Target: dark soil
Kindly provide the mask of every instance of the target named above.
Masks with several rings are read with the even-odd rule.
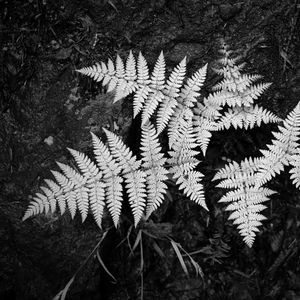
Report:
[[[244,55],[250,72],[254,71],[264,76],[266,82],[273,82],[272,86],[262,99],[261,105],[284,118],[300,99],[300,24],[299,17],[300,5],[297,0],[189,1],[178,0],[138,1],[128,0],[89,0],[85,1],[59,0],[0,0],[1,73],[0,84],[0,299],[51,299],[64,287],[100,240],[103,233],[90,218],[82,225],[79,216],[72,221],[68,213],[63,216],[39,216],[22,223],[21,219],[30,200],[44,179],[50,176],[49,169],[57,169],[55,161],[70,163],[71,159],[67,147],[91,153],[90,130],[102,136],[102,126],[114,130],[132,145],[136,142],[132,134],[132,103],[129,99],[112,104],[111,95],[105,95],[99,85],[76,73],[75,69],[119,56],[126,58],[130,49],[136,54],[141,50],[151,67],[163,49],[169,70],[186,55],[188,60],[188,69],[190,73],[207,63],[212,64],[218,55],[218,38],[225,38],[232,48]],[[67,299],[242,299],[300,299],[300,245],[299,234],[300,194],[289,182],[287,172],[271,183],[279,193],[269,205],[268,218],[257,237],[253,249],[245,246],[232,223],[217,202],[221,194],[207,178],[204,183],[207,202],[211,209],[209,214],[185,198],[171,187],[170,196],[152,219],[159,225],[149,223],[145,231],[158,236],[168,234],[186,250],[201,267],[204,276],[196,276],[193,266],[186,260],[190,276],[185,274],[170,242],[164,239],[155,239],[147,235],[143,235],[143,257],[139,247],[131,254],[126,237],[133,246],[137,232],[132,230],[130,237],[128,232],[132,219],[124,220],[118,231],[110,230],[100,247],[100,255],[117,282],[109,278],[94,254],[77,275],[67,295]],[[251,155],[270,140],[271,125],[247,134],[230,131],[213,138],[202,170],[210,180],[219,155],[239,159]],[[203,93],[208,92],[217,79],[210,70]],[[111,225],[110,218],[105,219],[104,230]],[[144,265],[141,278],[141,259]]]

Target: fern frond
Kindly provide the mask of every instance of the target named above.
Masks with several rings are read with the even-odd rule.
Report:
[[[207,64],[206,64],[192,75],[192,77],[187,79],[187,81],[183,86],[181,90],[177,101],[186,107],[193,107],[194,105],[197,101],[197,97],[201,96],[200,95],[199,91],[200,91],[206,78],[207,70]]]
[[[48,179],[44,179],[45,182],[49,188],[53,193],[56,198],[55,203],[57,199],[58,206],[60,210],[61,215],[63,215],[65,211],[66,207],[66,201],[65,196],[60,186],[54,182],[55,181]],[[52,203],[51,198],[49,200],[50,204]],[[53,202],[52,206],[54,206],[54,204]],[[54,203],[54,199],[53,201]]]
[[[200,147],[204,156],[205,156],[208,145],[212,134],[211,132],[217,130],[217,125],[216,121],[220,118],[221,114],[220,111],[222,108],[220,105],[213,102],[208,98],[205,98],[203,103],[197,103],[197,107],[194,108],[193,122],[194,130],[196,136],[196,140]]]
[[[105,202],[104,203],[105,193],[104,191],[105,187],[105,183],[101,181],[102,177],[102,173],[94,163],[84,154],[78,151],[68,148],[68,149],[74,158],[80,170],[85,177],[87,181],[88,195],[88,199],[85,201],[89,202],[92,213],[97,224],[101,229],[101,224]]]
[[[300,187],[300,152],[299,147],[297,150],[297,154],[291,156],[290,163],[290,164],[292,167],[290,171],[290,179],[291,179],[293,184],[298,188]]]
[[[256,74],[252,75],[246,74],[239,74],[241,75],[236,78],[226,78],[221,82],[215,85],[212,89],[215,91],[221,90],[225,90],[233,92],[243,92],[248,88],[250,87],[252,83],[262,78],[262,76]]]
[[[72,182],[74,186],[74,190],[76,194],[76,201],[78,209],[81,215],[82,221],[83,223],[86,218],[88,213],[89,204],[88,199],[88,189],[85,185],[87,180],[87,178],[82,175],[69,166],[62,163],[57,162],[58,165],[63,172],[66,177]]]
[[[263,224],[260,222],[266,218],[259,213],[267,207],[260,203],[268,201],[270,195],[274,194],[274,191],[256,185],[256,175],[260,165],[262,158],[249,158],[240,163],[234,162],[230,163],[220,170],[218,172],[213,179],[214,180],[224,179],[218,185],[218,187],[230,189],[234,189],[225,194],[219,201],[221,203],[230,203],[225,210],[228,211],[234,211],[229,215],[229,220],[234,220],[234,224],[238,225],[239,232],[246,244],[251,247],[254,241],[259,226]]]
[[[215,131],[217,129],[216,125],[218,125],[213,121],[201,116],[197,116],[195,115],[193,119],[194,130],[195,136],[197,143],[199,143],[200,148],[204,156],[205,156],[208,145],[210,141],[212,135],[211,131]]]
[[[242,106],[249,106],[253,104],[254,100],[258,99],[258,97],[270,87],[271,83],[258,83],[258,84],[248,87],[242,92],[234,91],[223,90],[215,92],[216,93],[211,94],[210,99],[217,104],[224,106],[227,104],[229,107]]]
[[[123,175],[125,179],[126,187],[128,194],[129,198],[129,202],[134,216],[134,222],[136,227],[143,214],[144,208],[146,204],[146,188],[145,184],[146,178],[146,173],[139,169],[141,162],[136,160],[129,148],[125,146],[121,139],[113,133],[105,129],[103,129],[106,134],[111,153],[118,162],[122,170]]]
[[[63,172],[51,171],[57,182],[50,180],[45,180],[48,187],[40,187],[45,194],[37,193],[34,199],[30,204],[24,216],[24,220],[32,216],[43,212],[47,213],[50,206],[51,212],[54,212],[58,203],[62,215],[66,209],[66,205],[73,219],[78,208],[83,221],[86,219],[89,207],[97,224],[100,228],[106,199],[108,208],[116,227],[117,227],[121,210],[122,198],[122,184],[123,178],[119,176],[122,169],[114,159],[104,144],[92,133],[95,154],[97,162],[97,166],[85,155],[75,150],[69,149],[77,164],[81,172],[81,174],[67,165],[60,163],[57,164]]]
[[[177,101],[176,99],[179,95],[180,88],[181,88],[186,71],[186,58],[184,58],[175,68],[170,75],[164,90],[165,95],[164,100],[160,105],[157,115],[157,129],[158,133],[162,132],[162,131],[166,126],[169,120],[174,112],[174,109],[177,105]]]
[[[179,105],[175,108],[174,113],[169,121],[168,130],[169,148],[172,149],[173,144],[175,140],[177,140],[180,134],[181,130],[185,127],[187,122],[192,119],[193,115],[193,114],[192,110],[188,107],[184,106],[183,105],[179,103]]]
[[[105,190],[107,205],[115,226],[117,228],[118,224],[121,211],[122,203],[122,185],[123,179],[120,175],[121,171],[121,166],[117,162],[112,156],[109,150],[103,143],[95,134],[91,133],[95,156],[98,166],[103,173],[103,176],[105,184]]]
[[[191,78],[188,78],[186,83],[183,86],[177,99],[178,104],[174,111],[173,115],[171,117],[168,127],[169,146],[171,149],[173,143],[178,137],[179,133],[184,126],[186,126],[186,122],[193,117],[193,113],[192,108],[197,101],[197,97],[201,94],[199,92],[203,84],[206,77],[207,67],[207,63],[206,65],[193,74]]]
[[[165,61],[163,53],[163,51],[162,50],[155,64],[154,69],[151,75],[151,85],[150,83],[151,88],[161,90],[164,88],[165,80]]]
[[[148,95],[151,90],[150,86],[149,71],[146,59],[144,57],[140,51],[137,64],[138,79],[137,80],[138,88],[134,96],[134,100],[133,104],[134,108],[134,118],[135,118],[142,108],[146,99],[147,99]]]
[[[59,172],[55,171],[51,171],[56,180],[61,187],[64,195],[65,195],[65,197],[68,209],[70,212],[72,219],[75,217],[76,212],[77,208],[76,197],[76,193],[74,189],[74,184],[70,181],[68,180],[66,176],[65,176]]]
[[[272,133],[276,139],[272,140],[272,144],[267,146],[269,150],[261,150],[264,157],[261,163],[258,171],[257,180],[258,180],[257,184],[262,185],[264,184],[277,174],[279,174],[284,168],[284,166],[289,165],[292,160],[293,155],[297,154],[297,150],[300,131],[300,101],[292,112],[286,118],[283,123],[283,126],[278,126],[279,132]]]
[[[260,126],[262,122],[266,124],[269,123],[276,123],[282,120],[276,116],[272,113],[261,107],[257,105],[253,106],[252,105],[248,107],[235,107],[225,112],[223,116],[218,121],[216,126],[217,130],[229,129],[232,125],[236,130],[237,128],[252,129],[255,125]]]
[[[192,150],[197,147],[197,143],[195,143],[195,135],[193,131],[192,122],[190,121],[183,127],[177,140],[175,140],[173,146],[172,151],[168,152],[170,156],[167,162],[172,167],[168,170],[173,174],[173,178],[177,181],[176,182],[179,186],[190,199],[203,207],[207,209],[204,197],[203,187],[200,183],[200,179],[204,176],[198,171],[195,171],[194,168],[198,165],[199,161],[195,157],[198,153],[198,151]]]
[[[234,178],[236,175],[236,173],[242,173],[253,174],[258,171],[260,162],[261,162],[262,158],[263,157],[249,157],[238,163],[234,161],[218,171],[212,180],[216,180],[230,178]]]
[[[262,225],[262,221],[266,219],[260,212],[267,208],[266,206],[261,204],[262,202],[269,201],[268,197],[275,193],[268,189],[261,187],[243,187],[229,192],[220,199],[219,202],[233,202],[226,207],[226,211],[233,211],[230,215],[228,219],[230,220],[234,220],[233,224],[238,225],[239,232],[243,239],[246,244],[251,248],[258,230],[258,227]]]
[[[147,178],[147,196],[146,217],[147,220],[152,213],[152,212],[158,208],[161,204],[164,198],[164,194],[166,193],[167,186],[164,182],[167,178],[168,171],[164,167],[166,160],[161,152],[161,147],[158,140],[158,136],[153,125],[149,122],[142,127],[141,151],[142,153],[142,166],[145,170]]]

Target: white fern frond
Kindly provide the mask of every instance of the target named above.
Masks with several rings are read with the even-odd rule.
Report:
[[[79,173],[69,166],[65,164],[57,162],[58,165],[63,172],[66,177],[74,184],[74,190],[76,194],[76,201],[78,209],[81,215],[82,221],[83,223],[87,217],[89,205],[88,196],[88,189],[85,185],[87,181],[87,178],[83,176]]]
[[[165,80],[165,66],[166,68],[164,56],[162,50],[155,64],[153,71],[151,75],[151,85],[150,83],[151,88],[161,90],[164,88]]]
[[[191,78],[188,78],[186,83],[185,83],[180,91],[179,97],[177,99],[178,104],[174,110],[174,112],[171,117],[168,127],[169,147],[172,148],[172,145],[175,139],[177,139],[182,127],[186,126],[186,122],[192,119],[193,113],[192,108],[197,101],[197,97],[201,94],[199,92],[203,84],[206,77],[207,67],[207,63],[206,65],[193,74]]]
[[[192,150],[197,147],[197,143],[195,143],[195,135],[193,131],[192,122],[191,122],[187,122],[186,126],[181,129],[181,133],[176,141],[175,140],[171,151],[168,152],[170,157],[167,161],[170,166],[169,172],[173,174],[173,178],[175,179],[177,184],[179,184],[179,188],[193,201],[200,205],[204,208],[207,209],[204,197],[203,187],[199,180],[204,176],[198,171],[195,171],[194,168],[198,165],[199,161],[195,157],[198,153],[198,151]]]
[[[49,179],[45,179],[44,181],[51,190],[56,198],[61,215],[62,215],[65,213],[66,207],[66,198],[63,191],[59,185],[54,182],[54,181]]]
[[[169,121],[168,130],[169,148],[172,149],[172,146],[175,140],[177,140],[182,130],[186,125],[187,122],[192,119],[193,115],[191,108],[185,106],[179,103],[177,107],[175,108],[174,113]]]
[[[196,107],[194,109],[194,115],[197,119],[197,115],[198,116],[205,118],[209,120],[214,121],[218,120],[221,116],[222,115],[220,111],[222,110],[222,106],[217,103],[213,102],[210,96],[206,97],[208,98],[204,98],[203,103],[200,103],[198,102]]]
[[[225,210],[228,211],[233,211],[230,215],[228,219],[230,220],[234,220],[233,224],[238,225],[239,232],[246,244],[251,247],[254,241],[256,234],[259,230],[258,231],[258,227],[262,225],[261,221],[267,219],[260,212],[267,208],[266,206],[261,204],[263,202],[270,201],[269,197],[276,192],[263,187],[247,186],[243,186],[245,187],[240,187],[232,191],[230,191],[222,197],[219,201],[221,203],[230,203]]]
[[[134,117],[138,116],[137,115],[141,110],[143,106],[146,99],[147,99],[148,95],[151,90],[150,86],[149,71],[146,59],[144,57],[140,51],[137,64],[138,79],[137,80],[138,88],[134,96],[134,100],[133,104],[134,108]]]
[[[159,104],[159,103],[163,101],[165,97],[162,91],[160,90],[154,90],[153,92],[149,93],[149,95],[145,102],[145,104],[142,111],[142,125],[146,124],[157,108]]]
[[[98,166],[103,173],[103,177],[105,185],[105,192],[108,209],[112,217],[115,227],[118,226],[121,210],[123,198],[122,191],[122,185],[123,179],[120,175],[122,168],[118,163],[112,156],[109,150],[99,138],[95,134],[91,133],[95,156]],[[98,192],[101,193],[101,190]]]
[[[129,198],[129,202],[133,213],[135,226],[137,225],[141,218],[143,214],[144,208],[146,204],[146,188],[145,183],[146,179],[146,173],[139,169],[141,162],[136,160],[131,151],[123,142],[120,138],[113,133],[105,129],[103,129],[108,139],[108,143],[110,148],[110,151],[113,156],[118,162],[121,168],[124,175],[127,190]]]
[[[217,186],[227,188],[235,188],[239,186],[243,183],[248,185],[252,185],[255,183],[255,179],[254,174],[258,171],[262,158],[260,157],[254,157],[256,158],[249,157],[239,163],[234,161],[226,165],[216,173],[212,180],[218,180],[225,179]],[[222,186],[225,180],[232,180],[233,185],[228,187]],[[243,178],[245,179],[240,185],[239,180]],[[249,179],[253,176],[253,179]]]
[[[262,75],[253,74],[255,75],[243,74],[239,74],[241,75],[236,78],[232,77],[233,78],[226,78],[221,82],[217,84],[212,88],[214,91],[221,90],[225,90],[233,92],[243,92],[248,88],[252,85],[251,84],[260,79],[262,79]]]
[[[226,211],[233,211],[228,218],[234,220],[234,224],[238,225],[239,232],[246,244],[251,247],[254,241],[257,232],[259,231],[257,227],[261,225],[261,221],[265,219],[265,217],[259,213],[267,207],[260,203],[268,201],[270,196],[275,193],[274,191],[257,185],[257,173],[263,158],[248,158],[239,163],[234,161],[218,171],[212,180],[222,180],[218,185],[218,187],[230,189],[219,201],[221,203],[231,203],[226,206]]]
[[[234,91],[223,90],[217,91],[210,95],[210,100],[214,102],[219,105],[223,106],[228,105],[229,107],[242,106],[251,106],[258,97],[270,87],[271,83],[258,83],[258,84],[251,86],[247,88],[242,92]]]
[[[166,194],[167,186],[164,182],[167,178],[168,171],[164,167],[166,160],[161,152],[161,147],[158,140],[158,136],[153,125],[147,122],[142,128],[141,150],[142,156],[142,167],[144,168],[147,178],[147,196],[146,217],[147,220],[152,213],[152,212],[158,208],[161,204],[164,198],[165,192]]]
[[[104,200],[105,196],[105,192],[104,190],[106,186],[104,182],[101,182],[102,177],[102,173],[94,163],[84,154],[78,151],[68,148],[68,149],[74,158],[79,168],[82,173],[87,179],[88,197],[88,201],[94,218],[98,226],[101,228],[101,223],[105,204]]]
[[[232,125],[235,129],[239,128],[243,129],[251,129],[255,126],[261,126],[261,123],[276,123],[282,120],[276,116],[272,113],[261,107],[257,105],[253,106],[252,105],[248,107],[235,107],[230,109],[218,120],[217,125],[217,130],[229,129]]]
[[[174,109],[177,105],[177,97],[178,99],[180,89],[182,86],[186,71],[186,58],[184,58],[175,68],[170,75],[167,81],[166,85],[164,89],[164,101],[160,103],[160,106],[158,110],[157,117],[157,129],[158,133],[162,132],[162,131],[166,126],[169,120],[174,113]]]
[[[165,96],[163,92],[163,91],[165,84],[165,61],[164,56],[162,51],[155,64],[154,69],[151,75],[151,81],[150,86],[151,92],[145,102],[144,108],[142,114],[142,125],[144,125],[149,119],[156,109],[158,107],[159,103],[163,101]]]
[[[205,156],[208,145],[212,136],[212,131],[216,131],[217,127],[215,122],[204,117],[195,115],[193,118],[193,123],[195,136],[197,143],[198,143],[203,154]]]
[[[297,150],[300,131],[300,101],[292,112],[291,112],[283,122],[283,126],[279,126],[279,132],[273,133],[273,134],[276,139],[272,140],[272,144],[268,146],[268,150],[261,150],[264,157],[261,163],[259,168],[257,177],[258,185],[263,185],[273,177],[283,171],[285,165],[289,165],[292,160],[293,155],[297,154],[298,150]]]
[[[290,163],[290,164],[292,167],[290,171],[290,179],[291,179],[293,184],[298,188],[300,187],[300,151],[298,147],[297,152],[297,154],[291,156]]]
[[[187,107],[192,107],[195,105],[193,104],[197,102],[197,97],[201,96],[200,95],[199,91],[200,91],[206,78],[207,70],[207,64],[206,64],[192,75],[192,77],[187,79],[187,81],[183,86],[181,90],[177,101]]]

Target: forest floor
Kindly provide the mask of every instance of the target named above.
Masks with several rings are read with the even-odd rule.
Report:
[[[160,0],[156,1],[128,0],[23,0],[0,0],[1,75],[0,82],[0,299],[51,299],[64,287],[100,240],[103,233],[90,218],[82,225],[79,216],[72,221],[68,213],[63,216],[40,216],[22,223],[22,217],[31,198],[45,178],[51,177],[50,170],[58,170],[55,161],[70,163],[71,158],[67,147],[87,153],[91,152],[90,130],[102,136],[102,126],[112,130],[131,141],[132,105],[129,99],[112,104],[111,95],[105,95],[99,85],[79,74],[74,70],[110,58],[114,60],[118,53],[124,60],[131,49],[136,56],[140,50],[152,68],[162,49],[169,71],[187,55],[188,74],[209,63],[209,69],[203,93],[207,93],[218,78],[211,71],[210,66],[218,57],[219,38],[224,38],[232,48],[244,56],[249,71],[263,75],[265,82],[272,82],[272,86],[262,99],[261,105],[284,118],[300,100],[300,3],[296,0],[243,0],[239,1],[211,0]],[[252,249],[245,246],[237,231],[217,202],[220,195],[208,179],[205,183],[205,195],[212,209],[209,214],[176,191],[170,193],[168,203],[160,208],[154,218],[158,225],[150,223],[148,232],[155,236],[167,233],[192,255],[201,268],[202,276],[196,276],[193,267],[185,257],[190,276],[185,274],[169,240],[146,237],[143,241],[143,257],[138,247],[131,255],[126,238],[133,244],[137,233],[133,231],[129,234],[127,225],[108,235],[101,248],[101,257],[117,281],[112,280],[103,269],[94,254],[81,270],[70,288],[67,299],[225,299],[249,300],[254,299],[300,299],[300,204],[300,195],[286,180],[288,174],[283,174],[279,180],[285,184],[274,183],[281,197],[272,202],[268,213],[269,219],[261,229]],[[203,172],[219,167],[219,156],[240,159],[249,155],[270,141],[270,125],[249,135],[233,131],[214,137],[209,148]],[[104,229],[111,225],[109,218],[104,223]],[[144,264],[141,278],[141,260]]]

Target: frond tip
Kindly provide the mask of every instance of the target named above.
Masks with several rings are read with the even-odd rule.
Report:
[[[218,187],[230,189],[219,201],[221,203],[227,203],[227,206],[225,210],[231,212],[228,219],[233,220],[233,224],[237,225],[238,230],[244,241],[249,247],[252,247],[256,234],[259,230],[258,227],[262,225],[262,221],[267,218],[260,213],[267,208],[263,203],[269,201],[269,197],[275,192],[264,187],[256,186],[256,175],[262,159],[260,158],[249,158],[240,163],[234,162],[227,165],[225,167],[218,171],[213,180],[222,180],[218,185]]]

